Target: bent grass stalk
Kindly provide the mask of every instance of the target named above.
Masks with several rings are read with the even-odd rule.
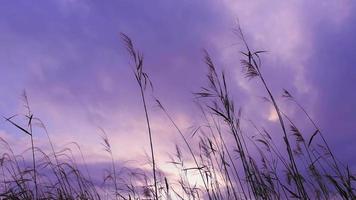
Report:
[[[134,48],[132,40],[126,35],[123,33],[121,33],[121,36],[126,48],[128,52],[131,56],[134,62],[135,66],[134,74],[136,79],[139,86],[141,96],[144,109],[147,126],[150,146],[151,155],[152,163],[152,167],[154,183],[154,195],[156,200],[158,200],[158,190],[156,172],[156,165],[155,161],[154,148],[150,123],[146,102],[145,96],[145,92],[144,92],[147,86],[149,83],[152,89],[152,84],[148,76],[143,70],[143,55]]]
[[[300,174],[293,155],[290,143],[288,138],[287,133],[281,112],[279,107],[274,97],[263,76],[261,70],[261,60],[259,54],[266,52],[264,51],[260,51],[252,52],[245,38],[240,26],[239,25],[236,32],[239,36],[244,44],[247,52],[241,52],[246,58],[241,61],[244,69],[246,69],[246,77],[250,79],[257,77],[259,77],[270,98],[272,102],[279,119],[280,125],[284,134],[283,139],[286,144],[288,154],[291,166],[291,170],[293,174],[293,178],[297,187],[299,195],[304,199],[309,199],[307,192],[305,190],[303,182],[301,179]]]

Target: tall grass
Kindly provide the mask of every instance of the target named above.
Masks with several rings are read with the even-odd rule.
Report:
[[[144,109],[147,126],[150,146],[151,155],[152,163],[153,178],[154,184],[154,195],[156,200],[158,200],[158,190],[157,186],[156,167],[154,152],[154,148],[150,123],[150,119],[148,113],[145,92],[148,83],[152,88],[152,85],[149,78],[147,74],[143,69],[143,55],[134,48],[133,43],[130,38],[126,35],[122,33],[121,32],[121,36],[126,48],[134,62],[135,66],[134,73],[136,79],[139,86],[141,98],[142,98],[142,102]]]
[[[109,154],[108,169],[102,181],[93,180],[91,176],[79,146],[75,143],[61,148],[55,147],[43,122],[30,109],[28,97],[24,93],[25,115],[16,115],[4,118],[7,122],[21,132],[30,137],[28,150],[31,154],[32,160],[27,159],[26,151],[22,154],[16,155],[10,144],[0,137],[1,150],[0,169],[0,197],[6,199],[153,199],[187,199],[191,200],[204,199],[215,200],[236,199],[304,199],[355,199],[355,184],[356,178],[347,165],[340,162],[316,122],[302,105],[291,93],[284,89],[281,99],[274,95],[262,70],[262,52],[251,49],[240,27],[234,30],[244,44],[244,49],[241,53],[241,65],[247,79],[257,79],[268,96],[265,100],[277,113],[280,130],[274,132],[245,117],[242,111],[236,107],[228,82],[229,77],[217,67],[208,51],[204,51],[204,62],[208,69],[207,84],[194,94],[194,100],[201,113],[200,124],[188,130],[179,126],[167,107],[157,98],[153,99],[181,139],[175,146],[175,152],[170,153],[170,162],[177,170],[176,176],[165,174],[164,169],[157,165],[157,158],[154,150],[157,144],[153,142],[153,137],[146,93],[151,91],[146,88],[154,86],[143,69],[143,55],[135,48],[131,39],[126,34],[121,34],[121,38],[134,64],[133,72],[139,87],[139,93],[141,97],[149,142],[151,171],[146,171],[139,166],[135,167],[117,166],[111,143],[106,133],[102,130],[102,143],[104,150]],[[312,135],[307,133],[297,125],[292,116],[288,116],[280,106],[279,100],[286,100],[302,111],[303,115],[313,127]],[[35,137],[42,137],[45,132],[51,151],[46,152],[35,145]],[[82,162],[78,163],[74,154],[82,154]],[[35,136],[33,127],[39,128]],[[25,118],[25,123],[21,123],[20,117]]]

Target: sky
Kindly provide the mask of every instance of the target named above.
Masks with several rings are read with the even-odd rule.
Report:
[[[115,158],[120,162],[145,163],[145,152],[149,151],[145,120],[138,87],[132,71],[133,64],[120,39],[120,32],[130,35],[136,47],[144,54],[144,67],[154,85],[154,91],[147,93],[158,162],[160,166],[166,166],[169,152],[174,151],[173,144],[181,142],[178,134],[153,101],[153,96],[158,97],[167,108],[182,129],[187,132],[199,123],[199,117],[192,93],[199,91],[200,87],[206,85],[207,68],[203,61],[203,49],[208,50],[219,68],[225,71],[237,106],[242,108],[245,117],[279,134],[278,122],[272,108],[260,99],[267,95],[258,81],[245,79],[240,66],[242,43],[232,30],[240,24],[250,45],[255,49],[268,51],[263,56],[263,72],[274,94],[280,98],[283,88],[289,90],[308,111],[322,129],[326,138],[340,160],[349,164],[351,169],[356,170],[355,146],[356,136],[356,95],[354,88],[356,84],[356,21],[355,2],[347,0],[333,1],[292,1],[192,0],[173,1],[169,0],[141,1],[135,0],[111,0],[101,1],[79,0],[43,0],[35,3],[28,1],[2,1],[0,7],[0,115],[7,116],[25,112],[20,95],[26,90],[33,113],[45,123],[58,149],[71,142],[76,142],[80,144],[88,163],[93,165],[108,160],[101,144],[99,126],[105,130],[111,141]],[[28,138],[2,120],[0,126],[0,137],[4,138],[20,152],[29,145]],[[311,126],[296,107],[278,97],[278,102],[309,136],[314,132]],[[47,144],[42,130],[35,132],[36,144],[44,148]]]

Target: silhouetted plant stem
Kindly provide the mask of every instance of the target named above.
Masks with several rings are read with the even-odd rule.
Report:
[[[341,172],[338,164],[334,155],[331,150],[331,149],[328,144],[324,136],[323,135],[322,131],[320,129],[314,121],[309,114],[302,105],[298,102],[291,96],[292,101],[298,106],[307,117],[308,119],[313,125],[316,129],[320,136],[330,155],[331,156],[338,174],[340,177],[344,177],[343,176]]]
[[[31,137],[30,135],[31,141],[32,156],[33,162],[34,177],[35,189],[35,199],[37,199],[38,190],[37,181],[37,177],[36,164],[35,153],[35,149],[32,133],[32,125],[30,125],[30,129]]]
[[[236,176],[233,176],[236,183],[238,182],[240,186],[245,199],[248,199],[242,183],[241,180],[240,175],[239,177],[238,171],[232,158],[229,150],[227,147],[227,146],[223,137],[220,129],[215,119],[212,117],[213,122],[215,127],[217,131],[222,144],[222,150],[221,148],[220,152],[226,153],[229,159],[237,178],[237,181],[235,177]],[[200,105],[200,108],[206,121],[207,121],[209,130],[210,130],[211,134],[217,144],[217,139],[215,136],[210,124],[207,116],[203,108]],[[226,161],[224,161],[223,156],[221,156],[222,162],[223,160],[223,165],[228,176],[229,181],[233,191],[235,199],[237,199],[237,197],[236,192],[234,188],[230,177],[226,167]]]
[[[111,148],[111,144],[107,135],[103,128],[99,128],[101,131],[103,135],[101,136],[103,141],[104,150],[109,153],[111,161],[112,172],[113,176],[112,174],[114,184],[115,194],[115,198],[118,199],[117,196],[119,196],[118,193],[117,177],[115,163],[113,153]],[[110,177],[110,173],[108,176]]]
[[[299,191],[301,196],[303,196],[304,199],[309,199],[306,192],[305,191],[302,181],[299,176],[300,176],[297,165],[296,165],[295,161],[291,147],[290,142],[289,142],[285,126],[281,113],[277,104],[261,73],[259,69],[257,67],[258,73],[259,71],[259,76],[264,86],[270,97],[276,112],[277,112],[278,117],[282,130],[284,134],[284,140],[286,144],[287,149],[290,161],[292,165],[292,169],[294,172],[295,173],[294,176],[293,176],[299,188],[298,191]]]
[[[143,55],[134,48],[132,41],[128,36],[122,33],[121,34],[122,39],[125,44],[127,50],[131,56],[134,62],[135,66],[135,72],[134,70],[135,77],[139,86],[141,96],[144,109],[147,126],[149,138],[150,147],[152,163],[152,167],[154,182],[155,199],[158,200],[158,190],[156,172],[156,166],[154,152],[154,148],[151,129],[149,117],[146,102],[144,90],[145,90],[148,82],[152,88],[152,84],[150,81],[148,76],[143,70]]]
[[[25,108],[27,108],[28,112],[27,116],[26,116],[28,119],[28,124],[30,136],[31,142],[32,157],[33,163],[34,178],[35,190],[35,194],[34,196],[36,200],[37,198],[38,193],[37,178],[36,162],[35,153],[35,147],[33,138],[33,134],[32,125],[33,115],[31,112],[30,106],[29,104],[27,95],[25,91],[24,90],[23,97],[25,102]]]
[[[157,183],[156,170],[156,166],[154,152],[153,142],[151,129],[150,122],[148,114],[147,107],[146,103],[145,96],[142,85],[140,84],[139,83],[140,87],[141,94],[143,106],[144,108],[146,121],[149,135],[150,149],[151,150],[152,166],[154,182],[155,196],[156,200],[158,200],[158,192]]]
[[[290,161],[293,180],[295,181],[299,195],[304,199],[309,199],[309,198],[306,192],[297,167],[293,154],[283,119],[279,108],[272,93],[267,84],[260,70],[261,62],[259,54],[265,51],[261,51],[251,52],[251,51],[245,39],[242,31],[239,25],[237,32],[240,37],[246,48],[247,52],[242,52],[242,54],[246,56],[248,60],[242,60],[243,67],[246,69],[246,77],[250,78],[259,77],[271,100],[274,108],[277,114],[279,122],[283,132],[283,139],[286,144],[288,156]]]
[[[295,103],[302,111],[306,116],[308,119],[312,124],[316,130],[309,140],[308,144],[308,148],[309,148],[311,144],[314,137],[318,134],[319,134],[323,142],[328,153],[332,159],[333,163],[333,164],[330,163],[326,160],[325,160],[328,165],[331,166],[331,169],[334,170],[342,182],[342,184],[346,187],[349,198],[356,198],[354,192],[353,193],[351,182],[348,181],[344,178],[346,178],[341,171],[341,168],[337,160],[325,138],[322,132],[319,127],[316,123],[311,117],[304,107],[291,95],[288,91],[284,89],[284,92],[282,96],[285,97]],[[319,160],[316,161],[319,163]]]
[[[170,115],[166,109],[157,98],[156,101],[158,105],[162,110],[165,114],[169,120],[173,125],[180,135],[188,149],[191,155],[198,170],[203,182],[205,189],[206,189],[209,200],[213,199],[212,198],[209,191],[208,186],[206,182],[203,174],[200,168],[199,164],[193,151],[189,143],[184,135],[178,126]]]

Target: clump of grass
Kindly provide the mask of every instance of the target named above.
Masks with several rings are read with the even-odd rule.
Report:
[[[0,197],[6,199],[94,199],[100,199],[100,196],[92,180],[84,176],[78,166],[72,153],[72,149],[67,147],[60,150],[56,151],[45,126],[41,120],[32,114],[27,96],[25,92],[23,96],[24,101],[24,105],[27,112],[24,116],[26,120],[26,125],[24,126],[15,121],[15,117],[19,117],[21,115],[15,115],[4,119],[25,134],[30,136],[31,140],[30,142],[31,146],[29,149],[32,155],[32,167],[28,167],[28,162],[23,155],[16,155],[9,144],[1,137],[0,142],[2,146],[2,151],[0,167],[1,167],[2,188],[0,192]],[[34,144],[34,134],[33,127],[36,126],[40,128],[46,133],[51,147],[52,153],[47,153]],[[78,148],[80,152],[80,146],[75,144]],[[27,149],[24,153],[28,151]]]
[[[31,146],[32,157],[33,173],[33,179],[35,187],[34,199],[37,199],[38,188],[37,179],[36,163],[35,152],[35,147],[33,138],[33,134],[32,123],[33,115],[30,108],[27,95],[25,91],[23,94],[24,106],[27,110],[27,114],[25,116],[27,119],[27,127],[25,128],[14,122],[13,119],[16,115],[6,118],[5,119],[23,133],[28,135],[30,136]]]

